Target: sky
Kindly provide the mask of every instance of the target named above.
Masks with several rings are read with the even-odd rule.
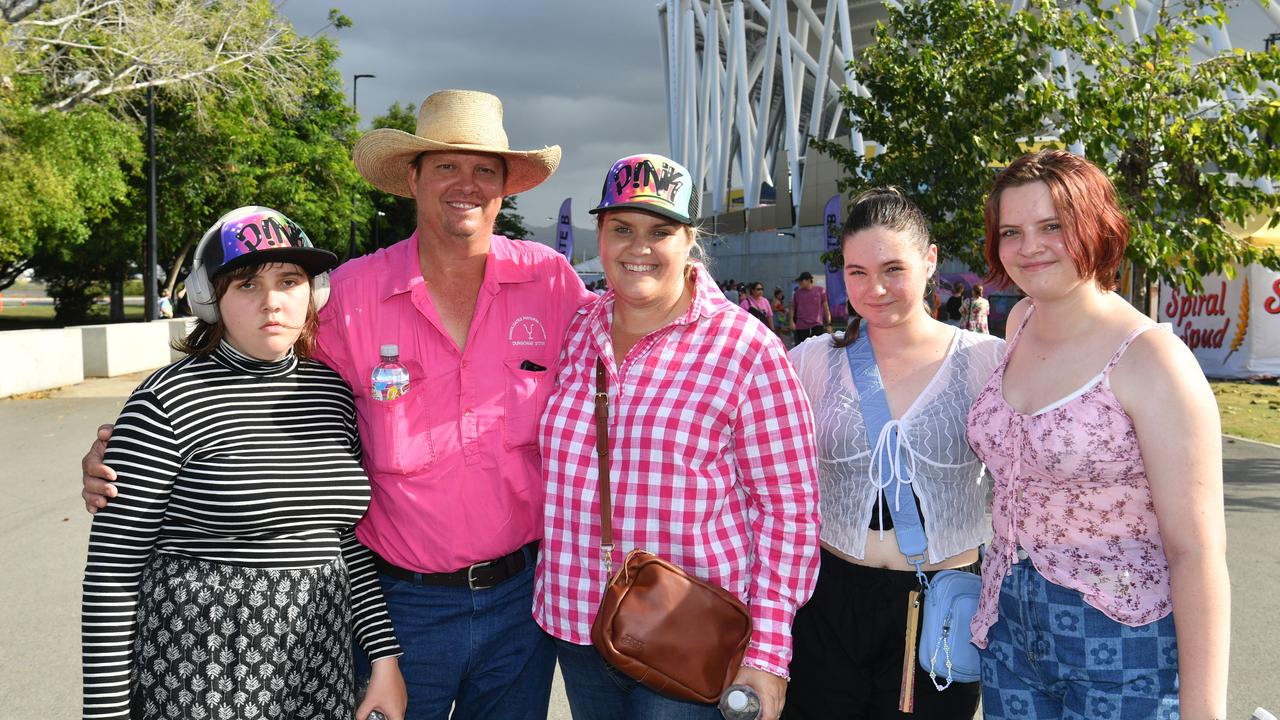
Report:
[[[497,95],[504,103],[504,122],[512,149],[528,150],[559,144],[563,153],[559,170],[542,185],[518,196],[518,208],[529,228],[552,226],[562,200],[572,196],[574,223],[581,227],[594,225],[586,212],[598,202],[603,179],[615,159],[640,152],[669,153],[663,65],[660,57],[657,3],[650,0],[286,0],[278,5],[300,34],[310,35],[327,25],[327,12],[335,6],[354,22],[350,28],[324,31],[336,40],[342,55],[337,64],[349,98],[353,73],[376,75],[359,81],[358,102],[362,129],[396,101],[416,107],[433,91],[452,88],[481,90]]]

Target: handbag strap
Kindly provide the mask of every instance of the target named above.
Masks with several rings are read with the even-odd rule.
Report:
[[[871,343],[868,336],[864,335],[845,348],[853,382],[857,391],[869,443],[873,443],[871,467],[880,469],[877,485],[887,497],[892,490],[894,501],[885,503],[890,511],[899,548],[910,564],[914,566],[922,587],[929,587],[922,569],[926,559],[927,542],[913,489],[901,480],[895,469],[902,466],[902,453],[898,422],[893,420]],[[909,499],[907,503],[897,502],[904,495]]]
[[[613,538],[611,518],[610,461],[609,451],[607,371],[601,358],[597,356],[596,367],[595,419],[596,425],[596,444],[598,464],[599,503],[601,524],[601,549],[607,578],[612,576],[612,560]]]

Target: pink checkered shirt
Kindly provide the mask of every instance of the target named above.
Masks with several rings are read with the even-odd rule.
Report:
[[[684,316],[641,340],[617,367],[610,338],[614,292],[581,310],[569,327],[553,393],[541,423],[539,440],[547,479],[543,548],[537,569],[533,614],[541,626],[555,637],[577,644],[590,644],[590,629],[608,579],[601,558],[594,408],[596,357],[602,357],[609,372],[610,436],[615,568],[636,547],[656,553],[696,576],[726,588],[747,603],[755,626],[744,664],[786,678],[791,654],[791,626],[796,609],[811,596],[818,568],[818,486],[811,406],[778,339],[768,328],[725,299],[703,267],[696,266],[694,302]]]

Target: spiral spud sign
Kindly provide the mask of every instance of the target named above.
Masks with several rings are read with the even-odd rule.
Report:
[[[1257,265],[1237,269],[1234,278],[1229,279],[1222,275],[1212,275],[1204,277],[1204,293],[1187,294],[1176,288],[1161,288],[1160,320],[1172,324],[1173,330],[1195,354],[1206,374],[1211,377],[1248,377],[1256,375],[1280,375],[1280,274]]]

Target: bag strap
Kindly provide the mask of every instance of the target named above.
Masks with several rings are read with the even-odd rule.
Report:
[[[892,492],[895,502],[886,502],[892,518],[899,548],[910,564],[914,566],[922,587],[928,588],[927,578],[921,569],[926,560],[927,542],[913,489],[901,480],[896,469],[902,466],[902,452],[898,423],[893,420],[875,357],[874,350],[867,336],[863,335],[845,348],[854,385],[857,391],[869,443],[873,444],[871,468],[879,468],[879,477],[876,484],[887,497]],[[897,500],[905,494],[910,502],[900,504]]]
[[[598,466],[599,501],[601,525],[601,550],[607,578],[612,577],[612,560],[613,538],[611,519],[610,460],[609,452],[607,370],[601,358],[597,356],[596,367],[595,417],[596,427],[596,443]]]

